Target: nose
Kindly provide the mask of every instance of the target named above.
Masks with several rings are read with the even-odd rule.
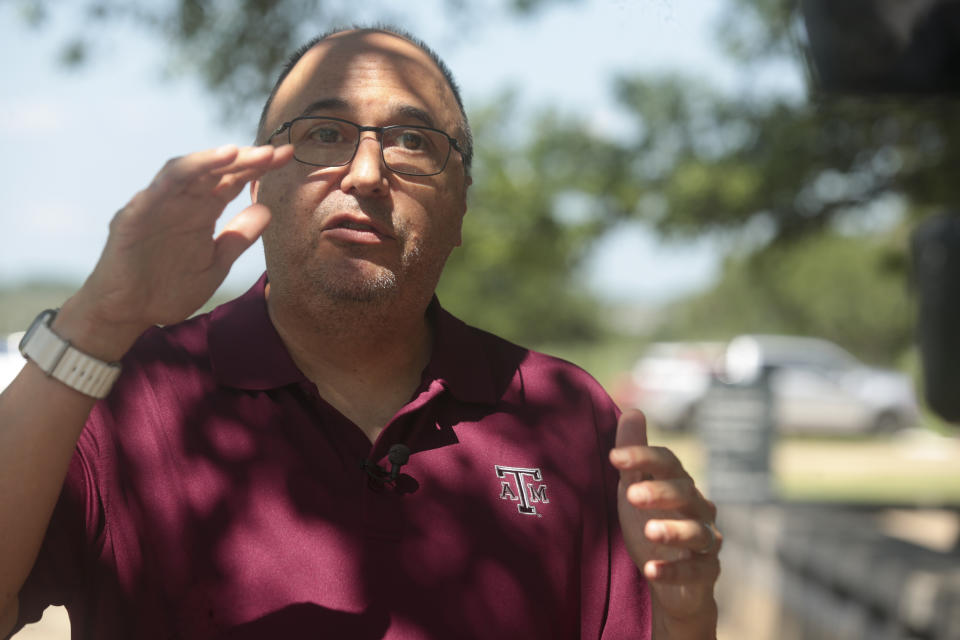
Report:
[[[347,171],[341,181],[341,190],[348,193],[353,192],[359,195],[383,195],[388,191],[387,169],[383,162],[379,140],[371,133],[360,138],[359,144],[353,159],[347,166]]]

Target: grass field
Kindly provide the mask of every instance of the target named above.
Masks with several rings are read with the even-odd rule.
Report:
[[[780,496],[787,500],[905,504],[928,506],[960,505],[960,437],[942,436],[928,430],[916,430],[883,437],[867,437],[852,439],[781,438],[775,445],[772,454],[772,466]],[[664,445],[674,450],[701,485],[706,483],[706,453],[695,436],[651,431],[650,444]]]
[[[923,416],[922,428],[892,435],[831,438],[781,438],[773,449],[773,468],[780,497],[787,500],[960,506],[960,428],[948,425],[928,413]],[[627,372],[643,349],[644,341],[637,338],[622,337],[584,345],[539,345],[541,350],[571,361],[586,369],[610,391],[614,389],[619,378]],[[695,436],[651,431],[650,443],[668,446],[675,450],[701,486],[705,484],[705,453]]]

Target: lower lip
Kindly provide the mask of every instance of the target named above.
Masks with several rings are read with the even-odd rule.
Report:
[[[342,227],[335,227],[323,231],[323,237],[336,241],[357,244],[380,244],[385,242],[389,238],[372,230],[361,230]]]

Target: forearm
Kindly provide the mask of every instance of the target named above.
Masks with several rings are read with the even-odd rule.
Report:
[[[17,596],[34,563],[51,516],[61,490],[78,437],[95,400],[83,395],[48,377],[34,364],[28,363],[17,377],[0,396],[0,568],[0,612]]]
[[[17,377],[0,396],[0,568],[0,613],[18,593],[32,568],[57,501],[78,439],[95,400],[44,374],[34,362],[28,362]],[[77,309],[81,307],[82,293],[66,303],[53,325],[53,331],[85,353],[103,360],[118,360],[133,340],[115,327],[95,332],[87,328],[95,325]]]

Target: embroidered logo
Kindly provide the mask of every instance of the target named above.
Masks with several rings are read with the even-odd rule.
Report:
[[[517,506],[519,513],[527,515],[539,515],[533,503],[549,503],[546,492],[547,486],[542,481],[542,475],[539,468],[524,468],[495,465],[496,475],[501,479],[500,498],[504,500],[519,501]]]

